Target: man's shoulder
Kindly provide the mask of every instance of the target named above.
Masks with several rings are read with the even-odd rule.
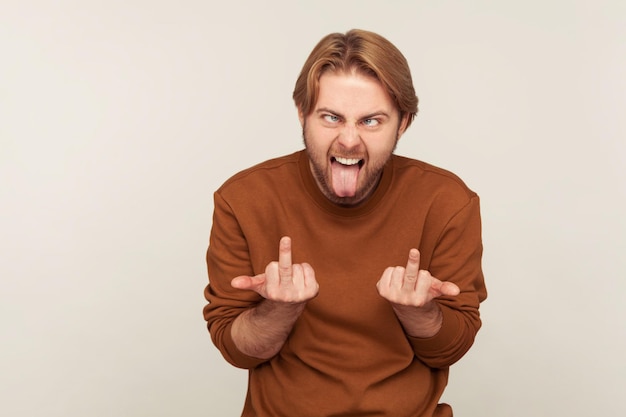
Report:
[[[230,188],[249,187],[256,183],[263,183],[274,177],[278,179],[284,178],[287,172],[293,170],[297,170],[300,157],[303,151],[298,151],[293,153],[274,158],[264,161],[242,170],[233,175],[222,184],[218,191],[222,191]]]
[[[398,155],[394,155],[394,170],[400,181],[405,181],[410,183],[415,182],[420,184],[420,187],[424,187],[432,189],[445,190],[448,192],[458,192],[472,198],[475,194],[459,176],[450,170],[419,160]]]

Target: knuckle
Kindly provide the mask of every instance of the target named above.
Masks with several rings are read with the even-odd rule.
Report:
[[[273,271],[277,271],[279,268],[278,262],[274,261],[272,262],[270,262],[266,267],[266,273],[272,272]]]
[[[425,270],[421,270],[418,272],[418,276],[421,278],[432,278],[432,276],[429,271]]]

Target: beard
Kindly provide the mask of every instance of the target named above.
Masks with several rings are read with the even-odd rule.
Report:
[[[371,159],[367,151],[342,150],[335,142],[326,150],[314,146],[304,124],[302,132],[304,143],[309,159],[309,164],[313,175],[320,190],[329,201],[340,206],[356,206],[368,199],[376,189],[382,175],[384,167],[397,147],[398,139],[398,132],[396,132],[396,139],[392,147],[385,153],[378,155]],[[356,190],[354,196],[339,196],[334,190],[332,184],[331,163],[338,163],[333,161],[333,155],[338,155],[345,158],[361,159]]]

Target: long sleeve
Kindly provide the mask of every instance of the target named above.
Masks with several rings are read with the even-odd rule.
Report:
[[[237,290],[231,287],[230,282],[234,277],[241,275],[254,275],[249,255],[248,245],[236,218],[227,202],[223,199],[219,193],[215,193],[214,198],[215,207],[209,246],[206,256],[207,265],[209,276],[209,284],[205,290],[205,297],[208,302],[203,311],[212,340],[227,361],[236,367],[245,368],[253,368],[264,361],[245,355],[236,348],[231,336],[231,326],[236,317],[242,312],[256,305],[262,299],[254,292]]]
[[[481,265],[482,249],[479,198],[475,195],[459,212],[455,214],[445,226],[434,248],[429,267],[430,273],[441,279],[455,283],[462,291],[457,297],[443,297],[437,300],[443,312],[443,322],[441,330],[433,337],[424,339],[409,338],[417,357],[429,366],[435,368],[447,367],[460,359],[470,348],[481,325],[479,305],[487,296]]]

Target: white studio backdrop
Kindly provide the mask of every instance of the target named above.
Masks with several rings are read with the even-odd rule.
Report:
[[[455,415],[516,417],[626,415],[622,394],[626,386],[625,276],[626,150],[626,3],[620,0],[388,1],[246,2],[168,1],[4,1],[0,3],[0,415],[16,417],[79,417],[239,416],[245,394],[246,372],[228,366],[211,343],[201,314],[206,276],[204,258],[211,223],[213,191],[232,174],[252,164],[302,148],[300,129],[291,98],[292,87],[306,56],[324,34],[356,28],[377,31],[400,47],[411,65],[421,108],[418,117],[401,142],[397,153],[431,162],[459,174],[482,197],[486,279],[490,294],[482,309],[484,325],[471,352],[453,367],[445,400],[455,407]]]

